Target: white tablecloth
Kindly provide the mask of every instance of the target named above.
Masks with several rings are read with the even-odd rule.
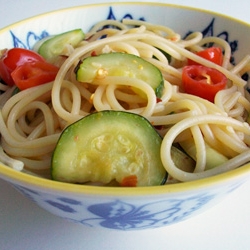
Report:
[[[68,222],[49,213],[43,210],[22,196],[8,184],[4,181],[0,180],[0,250],[51,250],[108,249],[131,250],[138,249],[142,250],[181,249],[189,250],[202,249],[221,249],[226,250],[231,249],[235,250],[250,249],[250,180],[240,188],[219,204],[207,211],[191,219],[172,226],[152,230],[128,232],[106,231],[88,228]],[[31,16],[53,10],[93,2],[106,2],[99,0],[82,0],[44,0],[40,1],[28,0],[0,0],[0,28],[12,23]],[[158,1],[186,5],[202,8],[218,12],[235,17],[244,21],[250,23],[250,4],[249,0],[233,0],[229,1],[211,0],[206,1],[196,0],[170,0],[168,1]],[[249,53],[250,51],[250,38],[249,40]]]

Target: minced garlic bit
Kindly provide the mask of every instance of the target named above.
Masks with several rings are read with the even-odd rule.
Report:
[[[103,68],[99,68],[97,71],[96,79],[97,77],[97,79],[101,79],[105,78],[108,74],[108,71],[107,70]]]

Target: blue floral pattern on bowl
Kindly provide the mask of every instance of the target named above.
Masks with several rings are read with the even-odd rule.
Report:
[[[64,218],[81,224],[87,226],[93,227],[98,225],[104,228],[119,230],[133,230],[155,228],[170,225],[177,222],[182,221],[203,210],[208,206],[209,206],[226,193],[230,193],[243,183],[237,183],[227,187],[219,193],[216,190],[208,192],[204,191],[198,194],[192,194],[187,197],[181,198],[182,197],[175,198],[155,199],[155,201],[145,203],[145,201],[130,201],[126,202],[116,198],[103,202],[94,200],[94,201],[86,199],[82,200],[75,198],[51,195],[51,194],[35,191],[20,185],[15,185],[15,188],[28,198],[43,208]]]
[[[32,49],[33,45],[38,41],[44,38],[45,37],[50,35],[48,31],[44,30],[39,34],[34,33],[36,32],[30,31],[26,34],[26,39],[24,40],[19,39],[12,31],[10,31],[13,41],[13,47],[21,47],[29,49]],[[204,37],[209,36],[214,36],[214,35],[222,38],[227,41],[230,45],[233,53],[238,49],[238,41],[234,40],[235,41],[230,41],[229,38],[229,34],[227,31],[223,31],[217,34],[214,34],[214,32],[215,18],[213,18],[209,24],[201,31]],[[116,20],[118,19],[115,14],[112,7],[109,7],[109,8],[106,20]],[[125,13],[120,20],[127,18],[133,19],[133,15],[129,13]],[[139,20],[146,20],[146,18],[140,16]],[[186,36],[192,32],[193,31],[188,31],[186,35]]]
[[[19,39],[11,30],[10,33],[11,34],[13,41],[13,47],[17,47],[29,49],[32,49],[34,44],[38,41],[50,35],[49,34],[45,29],[44,31],[40,32],[42,33],[38,35],[31,31],[27,33],[26,38],[23,42],[21,39]]]

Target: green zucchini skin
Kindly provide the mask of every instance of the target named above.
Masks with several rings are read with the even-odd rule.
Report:
[[[86,183],[101,183],[101,185],[108,185],[113,182],[121,184],[125,178],[132,176],[136,176],[137,180],[136,186],[151,186],[164,184],[166,177],[166,171],[162,164],[160,157],[160,149],[162,138],[146,118],[136,114],[122,111],[101,111],[89,115],[69,126],[64,130],[59,139],[52,157],[51,168],[52,179],[63,182],[83,184]]]
[[[59,55],[63,55],[63,52],[66,46],[69,44],[75,47],[85,38],[85,33],[80,29],[76,29],[74,30],[68,31],[54,36],[49,39],[48,39],[42,43],[38,49],[38,53],[43,56],[46,60],[50,60],[55,57]]]
[[[83,82],[92,83],[96,79],[101,79],[107,76],[124,76],[132,78],[136,78],[142,80],[146,82],[155,90],[156,96],[160,98],[162,94],[164,86],[164,80],[161,71],[155,66],[142,58],[135,55],[125,53],[117,52],[107,53],[96,56],[86,57],[78,67],[76,71],[76,77],[78,81]]]

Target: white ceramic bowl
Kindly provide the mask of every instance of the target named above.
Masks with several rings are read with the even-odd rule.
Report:
[[[230,193],[241,185],[250,177],[250,164],[234,170],[217,176],[195,181],[170,185],[138,188],[123,188],[84,186],[57,182],[28,175],[0,165],[0,177],[8,181],[24,195],[43,208],[56,215],[87,226],[121,230],[133,230],[155,228],[170,225],[189,218],[207,209],[220,201]],[[22,47],[31,48],[37,40],[48,34],[59,33],[80,27],[87,32],[95,22],[109,18],[121,19],[125,16],[130,16],[136,19],[143,18],[150,22],[167,25],[183,35],[191,31],[203,31],[204,35],[208,34],[223,37],[229,41],[234,51],[234,57],[236,61],[248,53],[250,26],[236,20],[215,13],[189,8],[170,5],[153,3],[114,3],[108,4],[81,6],[49,13],[16,23],[1,30],[0,35],[0,48]]]

